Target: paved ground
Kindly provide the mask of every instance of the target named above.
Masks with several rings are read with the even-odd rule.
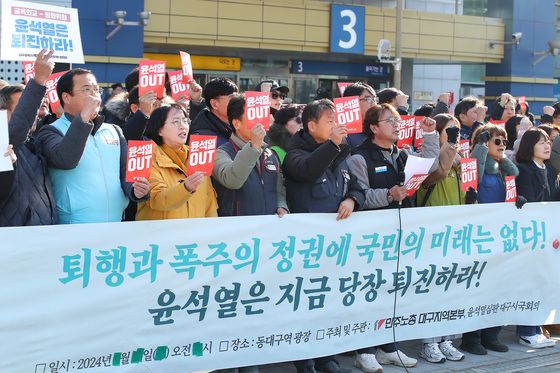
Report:
[[[407,355],[418,359],[418,365],[414,368],[409,368],[410,373],[438,373],[451,372],[474,373],[547,373],[560,372],[560,338],[554,337],[558,342],[558,347],[537,350],[531,349],[517,343],[514,327],[506,327],[501,332],[500,339],[510,347],[509,353],[499,353],[490,351],[487,356],[479,356],[466,353],[465,359],[460,362],[448,362],[441,364],[435,364],[429,363],[417,357],[421,344],[418,340],[400,343],[401,348]],[[295,373],[296,371],[292,364],[284,363],[261,367],[261,373]],[[339,356],[338,360],[348,373],[360,373],[361,371],[353,367],[353,358],[349,356]],[[403,373],[406,369],[389,365],[384,367],[384,373]],[[460,344],[455,341],[455,345]]]

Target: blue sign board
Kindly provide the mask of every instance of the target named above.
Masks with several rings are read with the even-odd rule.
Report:
[[[302,60],[292,60],[291,73],[298,74],[312,74],[335,75],[342,75],[352,77],[373,77],[388,78],[389,70],[389,66],[381,64],[346,63],[336,62],[308,61]]]
[[[330,36],[330,52],[343,53],[364,54],[365,14],[365,7],[361,6],[356,6],[332,4],[331,9]]]

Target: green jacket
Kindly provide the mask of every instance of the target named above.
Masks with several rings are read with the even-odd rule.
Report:
[[[461,191],[460,176],[460,165],[453,165],[448,173],[447,177],[428,187],[422,185],[417,192],[417,206],[421,207],[429,189],[434,188],[424,206],[436,206],[459,205],[464,204],[465,198],[465,192]]]

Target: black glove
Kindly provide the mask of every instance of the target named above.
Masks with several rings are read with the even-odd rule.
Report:
[[[459,127],[453,126],[454,127],[449,127],[445,129],[447,136],[448,140],[447,141],[452,145],[458,144],[457,143],[460,130]]]
[[[477,202],[478,194],[478,193],[474,188],[470,187],[469,187],[466,193],[465,198],[465,204],[474,204]]]
[[[522,209],[522,208],[526,202],[527,204],[527,199],[525,197],[521,196],[517,196],[515,204],[518,209]]]
[[[488,131],[483,131],[483,132],[479,134],[478,138],[478,142],[479,144],[483,144],[487,143],[490,139],[491,137]]]

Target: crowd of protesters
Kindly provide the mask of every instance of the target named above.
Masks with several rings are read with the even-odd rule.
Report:
[[[91,71],[75,68],[61,76],[56,88],[62,108],[56,113],[50,113],[45,97],[47,79],[53,71],[52,52],[42,50],[35,60],[35,75],[27,85],[6,85],[0,91],[0,109],[7,110],[10,146],[1,151],[13,161],[14,171],[0,172],[0,226],[24,226],[226,216],[273,215],[280,217],[293,213],[336,213],[336,220],[347,219],[354,211],[503,202],[506,198],[505,176],[516,176],[519,208],[525,202],[560,201],[558,174],[560,167],[560,103],[545,107],[538,124],[527,104],[506,93],[497,98],[490,113],[480,100],[471,96],[461,99],[450,115],[449,93],[442,93],[436,103],[424,105],[414,113],[426,117],[421,124],[423,143],[420,149],[396,147],[399,134],[400,115],[408,114],[408,96],[396,88],[387,88],[377,92],[366,83],[358,82],[347,87],[343,96],[359,96],[363,133],[348,135],[346,126],[337,124],[334,103],[325,97],[304,105],[284,104],[290,90],[274,81],[262,81],[254,90],[269,92],[272,120],[269,132],[261,123],[249,128],[245,114],[246,102],[233,80],[215,78],[202,87],[193,81],[189,87],[190,100],[159,97],[153,92],[138,95],[138,69],[133,70],[125,79],[125,88],[120,84],[113,85],[114,94],[102,103],[100,87]],[[509,348],[499,340],[500,326],[452,336],[434,336],[423,341],[419,356],[432,363],[463,360],[466,355],[460,350],[479,355],[487,355],[487,350],[507,352]],[[382,363],[413,367],[418,361],[400,351],[396,342],[355,351],[355,366],[366,372],[382,372]],[[187,177],[188,139],[191,134],[215,135],[219,146],[211,175],[198,172]],[[153,165],[149,179],[139,178],[134,182],[125,181],[127,141],[143,139],[155,142]],[[435,159],[427,179],[413,197],[409,197],[401,179],[410,154]],[[460,139],[470,141],[470,154],[478,163],[478,188],[462,192],[460,185],[460,162],[464,154],[457,149]],[[555,343],[541,326],[518,326],[519,342],[533,348],[553,347]],[[334,356],[294,362],[298,372],[340,372],[340,367]],[[242,367],[239,372],[257,372],[259,367]],[[463,337],[458,350],[452,340]],[[492,121],[504,121],[502,127]]]

